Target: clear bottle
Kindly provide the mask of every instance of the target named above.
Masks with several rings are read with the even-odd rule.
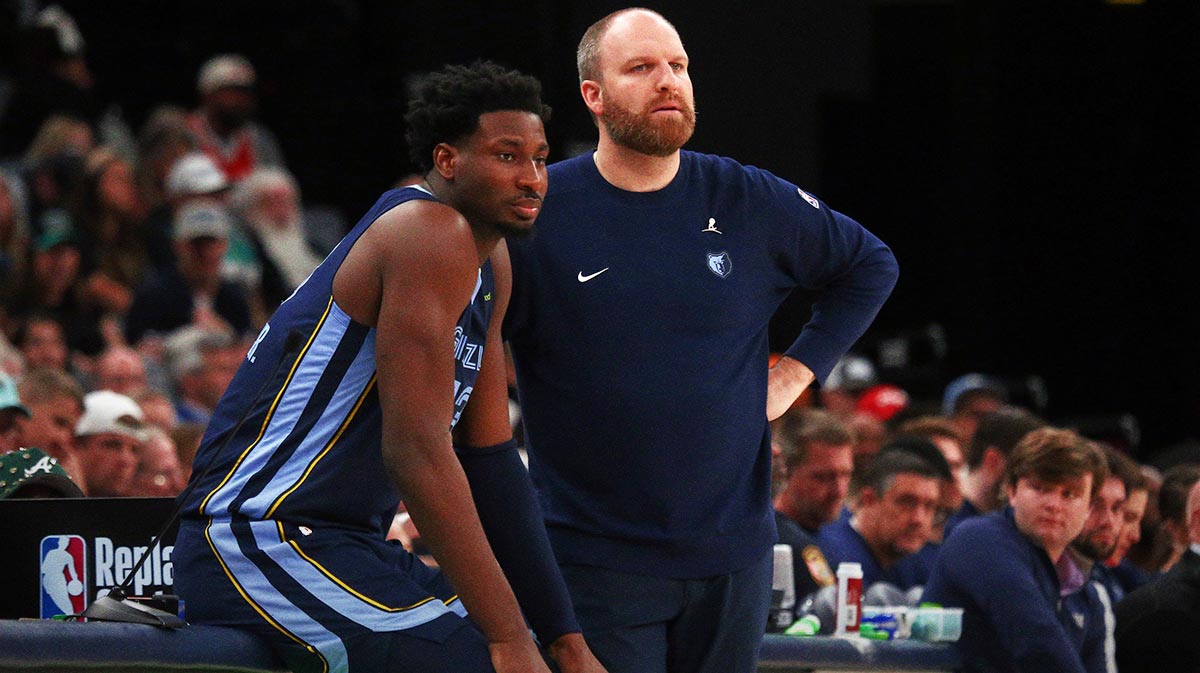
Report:
[[[837,570],[837,584],[836,617],[834,635],[845,637],[858,635],[861,621],[862,580],[863,576],[861,564],[849,562],[841,562]]]

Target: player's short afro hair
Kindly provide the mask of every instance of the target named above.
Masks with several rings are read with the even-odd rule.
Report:
[[[431,74],[420,83],[405,118],[410,157],[423,174],[431,170],[433,149],[440,143],[452,143],[468,136],[477,129],[481,115],[489,112],[507,110],[526,111],[537,115],[546,123],[552,110],[541,101],[541,84],[537,79],[514,70],[509,70],[489,61],[477,61],[468,66],[449,65]]]

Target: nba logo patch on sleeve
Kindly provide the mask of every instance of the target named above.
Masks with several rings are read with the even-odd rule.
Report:
[[[801,189],[797,187],[797,193],[814,208],[820,209],[820,206],[818,200]]]
[[[86,606],[87,565],[85,540],[77,535],[51,535],[42,539],[40,549],[40,617],[46,619],[60,615],[77,614],[83,611]]]

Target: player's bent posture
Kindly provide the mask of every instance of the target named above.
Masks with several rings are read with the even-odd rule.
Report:
[[[265,635],[295,671],[527,672],[548,670],[521,614],[565,672],[602,671],[584,644],[548,545],[530,482],[511,441],[499,325],[509,299],[511,269],[502,236],[530,232],[546,188],[545,108],[537,80],[487,64],[443,69],[422,86],[407,115],[413,157],[427,173],[425,184],[387,192],[266,324],[216,410],[196,459],[197,487],[186,502],[175,553],[176,581],[192,621],[230,625]],[[384,536],[401,496],[442,569],[436,572]]]

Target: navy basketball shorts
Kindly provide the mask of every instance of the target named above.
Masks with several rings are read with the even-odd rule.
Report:
[[[673,579],[627,573],[591,566],[565,565],[561,567],[586,642],[609,673],[752,673],[757,670],[757,657],[769,610],[773,563],[771,551],[746,568],[731,573],[700,579]]]
[[[458,673],[493,672],[485,638],[466,617],[466,612],[442,574],[402,548],[375,535],[342,529],[309,529],[275,521],[219,520],[183,520],[173,554],[176,590],[185,601],[188,622],[236,627],[255,633],[269,641],[293,673]]]

